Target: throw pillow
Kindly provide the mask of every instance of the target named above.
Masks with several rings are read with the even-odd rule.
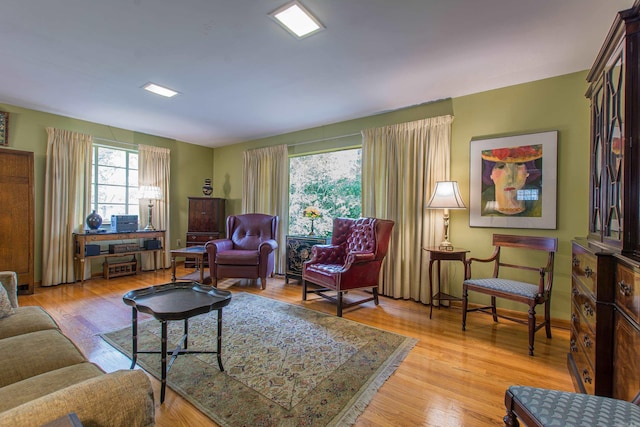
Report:
[[[14,309],[11,305],[7,292],[4,286],[0,285],[0,319],[7,317],[15,313]]]

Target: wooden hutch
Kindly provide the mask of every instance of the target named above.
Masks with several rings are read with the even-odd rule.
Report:
[[[591,100],[591,130],[589,187],[590,193],[589,232],[587,238],[575,240],[572,245],[572,300],[571,337],[568,365],[577,391],[631,401],[640,388],[640,67],[640,0],[636,0],[632,8],[618,13],[605,41],[587,78],[589,86],[586,96]]]

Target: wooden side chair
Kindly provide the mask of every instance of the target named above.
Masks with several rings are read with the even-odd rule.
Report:
[[[520,427],[520,421],[528,427],[559,426],[605,426],[609,427],[620,426],[640,426],[640,420],[639,393],[632,402],[599,396],[522,386],[511,386],[505,393],[505,399],[506,415],[503,420],[506,427]]]
[[[467,265],[463,287],[462,330],[465,331],[467,313],[473,311],[481,311],[492,315],[496,323],[499,317],[528,325],[529,331],[529,355],[533,356],[535,332],[545,326],[547,338],[551,338],[550,312],[550,303],[553,280],[554,256],[557,249],[557,238],[493,234],[493,243],[495,249],[492,256],[486,259],[470,258],[466,261]],[[534,250],[547,252],[547,260],[546,265],[539,267],[501,262],[501,248],[516,248],[528,251]],[[497,297],[523,303],[529,306],[527,321],[497,313],[496,302]],[[507,279],[500,277],[501,268],[525,270],[537,273],[537,279],[531,283]],[[491,305],[473,308],[468,307],[468,291],[473,291],[491,295]],[[493,263],[493,275],[489,278],[472,278],[471,266],[475,262]],[[536,325],[536,317],[535,306],[544,303],[544,321]]]

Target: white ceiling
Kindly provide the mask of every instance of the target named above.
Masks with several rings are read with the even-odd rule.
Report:
[[[298,41],[267,15],[288,0],[3,0],[0,9],[0,102],[212,147],[343,121],[449,97],[456,97],[590,68],[618,10],[631,7],[634,0],[301,0],[326,25],[326,30]],[[182,93],[168,100],[140,89],[149,80]]]

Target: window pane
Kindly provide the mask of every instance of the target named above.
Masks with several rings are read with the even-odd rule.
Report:
[[[129,155],[129,169],[132,170],[138,170],[138,155],[139,154],[130,152]]]
[[[103,185],[98,186],[98,203],[111,203],[126,204],[126,188],[119,186]]]
[[[105,165],[126,167],[126,151],[122,150],[114,149],[103,147],[98,147],[98,165]]]
[[[289,234],[306,235],[311,231],[311,219],[302,216],[303,210],[308,206],[316,206],[323,216],[314,220],[314,230],[317,235],[322,236],[331,234],[333,218],[338,217],[357,218],[361,216],[361,149],[343,151],[291,158],[290,163],[290,185]]]
[[[113,167],[103,166],[98,165],[98,184],[113,184],[126,186],[127,182],[127,173],[126,169]]]

